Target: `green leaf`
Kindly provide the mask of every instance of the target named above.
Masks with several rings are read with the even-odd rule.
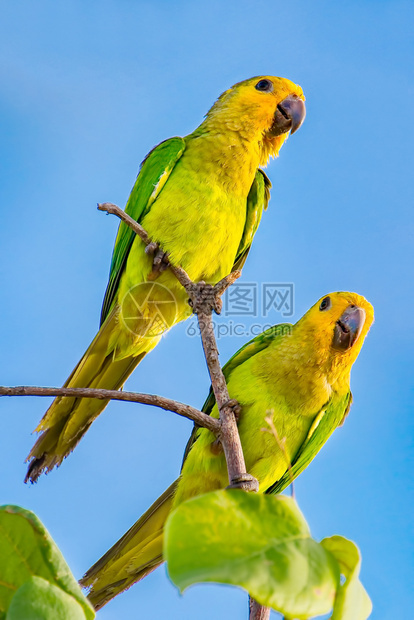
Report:
[[[327,613],[332,609],[339,584],[340,571],[334,556],[311,538],[308,526],[295,501],[287,496],[273,496],[225,490],[206,494],[181,504],[168,518],[165,529],[164,552],[168,565],[169,576],[181,591],[196,582],[219,582],[243,587],[261,604],[272,608],[287,616],[302,619]]]
[[[359,579],[361,560],[359,549],[353,542],[340,536],[332,536],[321,541],[321,545],[331,553],[335,558],[339,565],[341,573],[346,579],[345,583],[339,587],[336,597],[332,616],[330,620],[365,620],[370,616],[372,609],[372,603],[367,593]]]
[[[85,620],[85,616],[82,606],[71,596],[58,587],[52,584],[40,577],[32,577],[18,589],[11,602],[5,620]]]
[[[11,605],[14,595],[18,601],[12,605],[22,605],[22,597],[26,591],[31,595],[36,587],[44,590],[44,585],[40,586],[37,580],[33,581],[32,577],[39,577],[59,589],[74,600],[76,607],[80,607],[83,611],[83,619],[92,620],[95,616],[95,612],[83,594],[62,555],[47,531],[37,517],[31,512],[16,506],[1,506],[0,511],[0,617],[5,617],[5,613]],[[52,598],[57,596],[52,587],[49,593]],[[48,616],[32,616],[38,618],[48,618]],[[59,605],[66,598],[61,596]],[[27,582],[26,589],[20,590]],[[13,620],[20,617],[14,614]],[[26,616],[20,616],[26,620]]]

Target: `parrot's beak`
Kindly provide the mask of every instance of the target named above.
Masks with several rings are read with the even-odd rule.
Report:
[[[336,350],[344,352],[350,349],[354,345],[360,334],[364,325],[366,314],[364,309],[354,305],[350,305],[336,322],[333,339],[333,346]]]
[[[267,133],[268,137],[275,137],[290,131],[292,134],[298,130],[304,121],[306,114],[305,102],[296,95],[292,94],[286,97],[283,101],[278,104],[271,128]]]

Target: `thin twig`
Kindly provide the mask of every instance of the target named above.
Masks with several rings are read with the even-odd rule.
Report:
[[[143,227],[135,220],[129,216],[126,212],[116,205],[112,203],[100,203],[98,206],[98,210],[106,212],[115,215],[128,225],[141,239],[148,246],[152,241]],[[185,270],[180,267],[175,266],[170,263],[169,267],[179,281],[186,290],[193,284]]]
[[[0,386],[0,397],[5,396],[33,396],[74,397],[91,398],[107,400],[114,400],[138,403],[155,406],[170,411],[194,421],[198,425],[208,429],[218,436],[221,431],[219,421],[204,413],[190,406],[171,399],[165,398],[157,395],[111,390],[87,388],[70,388],[64,387],[60,388],[40,387],[24,386],[8,387]]]
[[[291,490],[291,496],[295,499],[294,480],[292,470],[291,461],[288,454],[286,447],[286,436],[282,439],[280,438],[277,430],[274,424],[273,419],[271,414],[268,414],[265,418],[266,423],[269,425],[270,429],[263,428],[262,431],[267,432],[273,435],[280,450],[285,460],[290,480]]]
[[[224,293],[242,274],[241,270],[235,270],[220,280],[214,287],[216,295],[223,295]]]

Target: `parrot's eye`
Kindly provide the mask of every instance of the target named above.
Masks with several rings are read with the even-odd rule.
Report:
[[[255,87],[258,91],[267,92],[272,92],[273,90],[273,84],[270,80],[264,79],[262,79],[257,83]]]
[[[331,306],[331,300],[329,296],[327,297],[325,297],[321,302],[319,308],[320,311],[324,311],[329,309]]]

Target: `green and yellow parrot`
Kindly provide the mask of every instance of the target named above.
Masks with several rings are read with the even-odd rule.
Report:
[[[259,492],[272,494],[282,492],[308,465],[332,433],[344,420],[351,406],[350,372],[373,320],[373,309],[363,296],[347,292],[336,292],[322,298],[294,325],[285,324],[270,328],[243,346],[223,367],[231,399],[236,399],[241,406],[238,427],[248,472],[259,480]],[[225,458],[219,442],[209,430],[196,427],[188,443],[180,476],[130,529],[81,579],[81,585],[90,588],[89,597],[96,610],[153,570],[163,561],[163,527],[170,511],[180,503],[194,496],[226,487],[228,480]],[[263,430],[266,425],[265,418],[270,415],[278,435],[286,444],[283,452],[273,435]],[[202,411],[217,418],[219,414],[211,389]]]
[[[266,165],[270,157],[276,157],[287,136],[299,128],[305,117],[304,95],[301,88],[287,79],[263,75],[238,83],[222,94],[196,130],[184,138],[174,137],[158,145],[145,158],[126,206],[126,212],[143,226],[153,241],[167,254],[170,262],[185,269],[192,280],[214,283],[244,263],[269,197],[270,182],[259,166]],[[145,250],[145,244],[122,222],[119,227],[112,258],[109,280],[103,304],[100,329],[84,355],[65,383],[65,387],[81,387],[119,389],[143,357],[157,345],[163,332],[191,314],[185,291],[165,265],[159,250],[154,259]],[[35,430],[42,433],[28,456],[29,464],[26,480],[36,481],[40,474],[58,465],[74,448],[93,421],[106,406],[108,401],[57,397]]]

